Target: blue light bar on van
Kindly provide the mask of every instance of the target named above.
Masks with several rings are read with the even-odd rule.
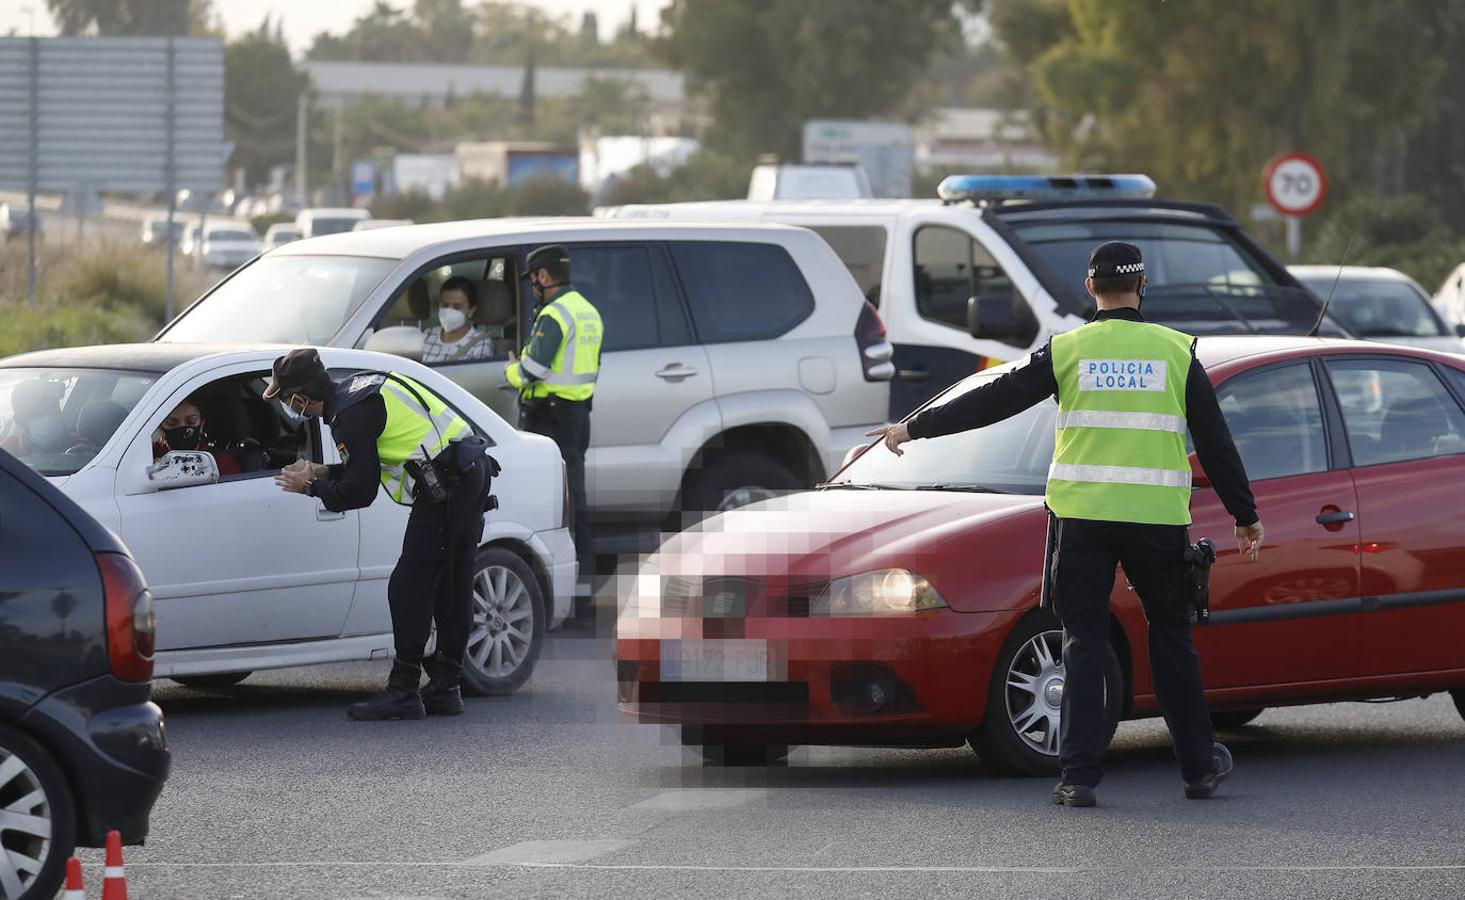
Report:
[[[1107,199],[1132,198],[1140,199],[1152,197],[1156,189],[1154,181],[1148,176],[1140,174],[1107,175],[1031,176],[975,175],[951,175],[942,180],[937,189],[938,196],[946,203],[1015,200]]]

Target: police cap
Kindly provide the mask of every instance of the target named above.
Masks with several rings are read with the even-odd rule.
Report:
[[[302,394],[313,400],[325,400],[330,393],[333,383],[315,348],[301,348],[290,352],[274,360],[272,381],[264,393],[266,400],[282,395]]]
[[[534,249],[526,255],[522,278],[528,278],[530,274],[540,268],[553,267],[558,264],[568,264],[570,260],[567,248],[563,245],[547,245]]]
[[[1117,241],[1110,241],[1097,246],[1091,253],[1088,268],[1088,278],[1142,274],[1145,270],[1140,249],[1133,244]]]

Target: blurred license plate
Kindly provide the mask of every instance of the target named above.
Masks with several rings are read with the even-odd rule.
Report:
[[[666,681],[714,681],[763,682],[768,680],[768,650],[766,641],[753,639],[728,639],[724,640],[681,640],[663,641],[661,647],[661,680]]]

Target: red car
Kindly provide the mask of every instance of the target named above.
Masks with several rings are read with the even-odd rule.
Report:
[[[1046,526],[1041,496],[1053,446],[1056,403],[1048,401],[991,428],[906,444],[901,458],[874,444],[818,489],[725,513],[670,539],[648,560],[622,603],[616,647],[620,709],[635,721],[681,725],[684,741],[725,762],[765,760],[793,744],[956,746],[968,740],[986,762],[1003,771],[1031,774],[1055,772],[1063,673],[1060,625],[1037,605]],[[1214,719],[1220,728],[1243,725],[1268,706],[1357,698],[1417,696],[1448,689],[1465,712],[1465,357],[1397,346],[1304,338],[1202,338],[1198,348],[1251,479],[1268,538],[1258,563],[1239,558],[1227,513],[1195,465],[1192,538],[1212,536],[1220,554],[1212,573],[1211,623],[1194,630]],[[1114,720],[1158,715],[1139,603],[1120,576],[1114,590],[1108,697]],[[930,402],[941,404],[1003,372],[1004,367],[970,376]]]

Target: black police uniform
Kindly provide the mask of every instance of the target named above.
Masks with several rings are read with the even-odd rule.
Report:
[[[402,552],[389,580],[388,593],[396,656],[384,695],[351,707],[352,718],[419,718],[427,712],[450,714],[462,711],[459,690],[463,660],[472,623],[474,558],[482,536],[485,495],[491,476],[492,461],[484,452],[472,452],[445,502],[434,503],[421,496],[413,503],[404,535]],[[375,500],[381,480],[377,441],[388,423],[385,403],[379,392],[386,377],[368,374],[339,381],[324,406],[323,416],[330,426],[344,463],[331,466],[329,478],[309,481],[305,491],[333,512],[367,507]],[[430,681],[419,697],[418,688],[424,664],[424,652],[434,619],[438,628],[437,651],[426,663]]]
[[[1189,609],[1182,598],[1183,552],[1188,543],[1188,527],[1059,518],[1051,569],[1053,606],[1065,630],[1064,654],[1065,678],[1060,731],[1060,758],[1064,784],[1096,787],[1103,773],[1098,762],[1109,737],[1104,713],[1103,680],[1109,643],[1110,598],[1118,565],[1122,565],[1141,602],[1149,625],[1148,648],[1158,699],[1188,785],[1212,772],[1213,737],[1196,654],[1190,636]],[[907,425],[911,438],[929,438],[995,424],[1059,393],[1050,344],[1033,353],[1027,363],[950,402],[919,413]],[[1259,521],[1249,483],[1210,381],[1199,361],[1193,358],[1186,380],[1186,418],[1198,457],[1220,499],[1239,527]],[[1137,308],[1097,311],[1093,320],[1145,321]]]

